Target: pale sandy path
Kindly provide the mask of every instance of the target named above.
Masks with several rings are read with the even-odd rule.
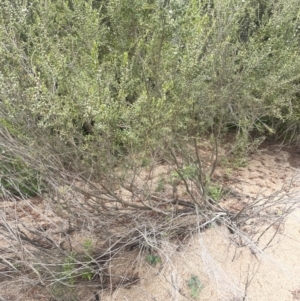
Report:
[[[154,300],[158,301],[165,300],[192,300],[187,282],[191,275],[196,275],[204,285],[198,299],[202,301],[240,301],[244,300],[253,301],[283,301],[300,300],[300,209],[297,208],[288,218],[282,231],[277,235],[272,247],[266,249],[265,254],[254,254],[246,247],[236,248],[232,242],[228,230],[222,227],[214,227],[203,233],[196,234],[185,248],[176,253],[175,247],[170,244],[166,244],[164,253],[169,254],[170,261],[166,262],[160,273],[157,269],[147,272],[139,285],[130,289],[121,289],[114,292],[112,296],[103,295],[101,300],[122,300],[139,301]],[[234,185],[234,189],[249,195],[255,195],[259,193],[267,195],[277,190],[293,176],[300,174],[300,170],[292,167],[289,162],[290,156],[288,152],[276,150],[270,151],[262,150],[253,156],[248,167],[237,170],[232,176],[239,180]],[[300,184],[297,179],[293,187],[294,192],[299,192],[294,198],[300,198]],[[245,296],[245,288],[247,280],[251,282]],[[270,237],[265,236],[265,242]]]

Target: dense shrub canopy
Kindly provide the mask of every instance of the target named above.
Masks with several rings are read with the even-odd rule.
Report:
[[[235,192],[227,179],[213,175],[218,164],[231,168],[243,165],[248,154],[270,133],[291,141],[300,141],[300,91],[300,0],[1,0],[0,11],[0,185],[1,211],[0,238],[4,241],[0,261],[0,291],[9,284],[24,291],[38,287],[52,290],[52,300],[82,300],[86,298],[69,298],[67,293],[86,285],[94,291],[138,284],[139,278],[131,261],[121,254],[139,249],[140,254],[148,252],[147,262],[152,265],[160,262],[159,249],[167,250],[162,241],[184,240],[191,232],[222,224],[234,235],[232,243],[249,246],[254,254],[261,255],[264,249],[259,249],[260,238],[269,230],[281,234],[281,224],[299,199],[289,193],[291,183],[272,195],[251,197]],[[224,206],[220,202],[224,195],[237,197],[238,206]],[[248,279],[243,300],[247,297]]]
[[[236,129],[237,140],[247,144],[248,133],[254,129],[271,132],[283,131],[291,138],[297,138],[299,107],[299,44],[300,24],[298,11],[300,4],[298,0],[253,1],[219,0],[183,1],[116,0],[104,1],[79,0],[17,1],[3,0],[0,9],[0,92],[1,125],[23,145],[45,145],[45,141],[70,160],[70,153],[80,153],[80,162],[90,165],[98,162],[103,168],[113,161],[118,160],[118,155],[130,152],[150,152],[158,148],[162,149],[169,145],[180,145],[182,141],[216,131],[220,135],[230,128]]]

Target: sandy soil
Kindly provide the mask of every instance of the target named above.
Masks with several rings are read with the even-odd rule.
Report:
[[[223,227],[213,227],[204,232],[195,234],[185,246],[178,251],[176,246],[170,242],[166,242],[162,249],[163,264],[155,268],[149,267],[148,272],[145,272],[140,284],[129,289],[118,289],[111,296],[103,294],[100,300],[128,300],[132,301],[161,300],[202,300],[240,301],[244,300],[263,301],[279,301],[300,300],[300,209],[296,208],[289,216],[270,246],[263,252],[252,252],[248,247],[238,247],[227,229]],[[297,162],[297,153],[285,151],[272,146],[272,148],[262,149],[252,157],[247,167],[237,169],[229,175],[234,189],[252,197],[258,195],[267,196],[278,190],[293,178],[294,182],[292,186],[293,198],[300,198],[300,183],[296,175],[300,174],[300,170],[292,166],[290,162]],[[192,276],[196,276],[202,284],[202,288],[194,299],[188,282]],[[260,241],[262,246],[269,241],[275,231],[271,232]],[[221,177],[225,174],[220,169],[217,173],[217,177]],[[223,200],[225,204],[229,200]]]
[[[203,232],[195,232],[188,242],[180,246],[166,239],[163,243],[159,255],[163,261],[154,267],[147,264],[144,255],[133,261],[141,263],[133,272],[138,273],[140,280],[138,284],[127,288],[119,288],[112,292],[99,292],[100,301],[156,301],[181,301],[185,300],[222,301],[277,301],[300,300],[300,206],[296,206],[294,211],[289,215],[284,224],[280,224],[280,230],[274,225],[253,249],[239,245],[234,235],[230,234],[227,228],[214,225]],[[225,197],[219,204],[238,209],[245,201],[237,195],[241,194],[250,199],[259,196],[265,197],[287,186],[290,193],[290,198],[300,201],[300,156],[295,149],[281,148],[274,146],[266,146],[251,157],[247,167],[231,170],[224,168],[216,170],[215,180],[226,181],[230,186],[237,196],[233,199]],[[43,209],[43,216],[47,213],[48,220],[43,222],[43,227],[60,228],[66,227],[62,219],[53,221],[51,208],[44,202]],[[81,301],[95,301],[94,292],[88,290],[82,292]],[[267,249],[262,251],[277,229],[278,234]],[[192,280],[197,279],[200,289],[193,292]],[[17,300],[37,301],[23,295]],[[32,208],[21,212],[28,220],[28,213]],[[157,171],[157,177],[164,175],[165,170]],[[39,221],[39,212],[35,212],[35,221]],[[274,210],[280,214],[280,207]],[[41,293],[39,300],[49,300],[43,299]],[[0,290],[0,301],[3,294]],[[286,185],[293,180],[291,185]]]

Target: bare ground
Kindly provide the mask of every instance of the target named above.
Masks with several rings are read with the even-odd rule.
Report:
[[[188,282],[192,275],[196,275],[203,285],[196,299],[203,300],[240,301],[244,300],[263,301],[279,301],[300,300],[300,205],[289,216],[285,223],[281,225],[276,237],[264,251],[259,251],[270,241],[276,229],[276,225],[262,238],[256,252],[251,251],[248,247],[242,246],[238,243],[225,227],[213,227],[204,232],[195,233],[188,243],[179,250],[170,242],[166,242],[163,256],[164,260],[163,265],[154,269],[150,267],[141,280],[140,284],[128,290],[121,288],[117,290],[111,295],[103,294],[101,300],[142,300],[194,300]],[[298,197],[293,194],[299,190],[299,202],[300,200],[300,183],[298,179],[299,172],[297,162],[300,158],[299,154],[293,149],[271,146],[261,150],[252,156],[247,167],[228,171],[219,169],[216,173],[216,178],[227,177],[235,191],[254,197],[258,195],[267,196],[279,190],[294,177],[294,182],[291,188],[292,198]],[[238,202],[227,199],[221,203],[232,207],[239,206]]]
[[[288,217],[284,223],[273,224],[256,246],[248,247],[246,242],[239,239],[224,226],[213,225],[204,232],[195,231],[191,237],[179,246],[173,241],[165,239],[160,247],[158,254],[162,261],[155,266],[151,266],[146,262],[144,253],[133,251],[130,255],[117,258],[119,267],[120,262],[124,262],[124,268],[133,275],[138,275],[136,282],[126,288],[116,288],[112,291],[96,291],[101,301],[122,300],[144,301],[149,300],[212,300],[231,301],[254,300],[271,301],[300,300],[300,205]],[[236,196],[226,197],[220,202],[221,206],[239,210],[245,201],[240,195],[246,196],[250,199],[259,196],[266,197],[285,187],[290,192],[291,198],[300,198],[300,182],[298,178],[300,157],[296,149],[267,145],[251,157],[247,167],[232,169],[221,168],[216,171],[215,180],[228,183]],[[25,201],[23,208],[19,205],[19,211],[14,213],[16,218],[25,220],[34,217],[34,221],[44,227],[48,227],[55,231],[68,226],[64,218],[53,220],[54,214],[46,201],[37,200],[40,209],[30,207]],[[31,290],[14,292],[12,286],[0,286],[0,300],[24,300],[28,301],[43,300],[49,300],[41,289],[33,287]],[[94,294],[96,290],[87,288],[79,292],[80,300],[95,300]],[[193,277],[199,281],[200,287],[198,291],[194,292],[190,281]],[[274,215],[280,216],[282,207],[272,208]],[[165,171],[161,168],[157,172],[157,178],[162,177]],[[84,237],[84,233],[76,234],[80,242],[80,235]],[[267,245],[276,231],[276,237]],[[261,225],[249,225],[249,229]],[[288,184],[293,179],[292,186]],[[6,245],[2,245],[2,251]]]

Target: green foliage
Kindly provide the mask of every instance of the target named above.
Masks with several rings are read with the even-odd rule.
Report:
[[[62,267],[62,275],[63,279],[70,283],[72,286],[75,282],[76,264],[76,255],[73,251],[72,254],[71,252],[67,258],[66,256],[64,263]]]
[[[146,258],[147,263],[151,265],[151,266],[155,266],[159,263],[161,263],[161,259],[160,256],[156,255],[148,254],[147,253]]]
[[[3,0],[0,9],[0,126],[6,129],[25,146],[42,145],[59,154],[63,162],[77,162],[71,165],[79,171],[88,170],[93,166],[94,173],[111,171],[112,167],[123,162],[128,153],[142,154],[146,159],[159,149],[162,153],[171,146],[187,146],[189,139],[205,137],[213,132],[217,134],[219,143],[230,128],[236,137],[233,143],[241,154],[253,144],[248,133],[254,130],[272,132],[279,131],[290,139],[296,139],[299,128],[299,49],[300,25],[298,13],[300,4],[298,0],[257,1],[218,0],[210,1],[119,1],[113,0],[105,1],[79,0],[42,2],[37,0],[14,3],[8,0]],[[192,165],[185,164],[183,169],[177,171],[186,179],[194,178],[197,171]],[[33,174],[33,187],[38,184],[39,167]]]
[[[62,272],[58,274],[62,280],[67,282],[72,285],[74,285],[76,280],[81,279],[90,281],[94,278],[95,273],[91,266],[92,260],[93,260],[89,253],[91,252],[93,247],[91,240],[87,239],[83,245],[86,253],[83,256],[74,252],[72,252],[66,257],[62,266]]]
[[[199,279],[198,276],[194,275],[191,275],[190,279],[188,281],[188,286],[190,289],[190,293],[192,297],[192,298],[196,299],[199,298],[200,293],[204,286],[203,285]]]
[[[93,241],[91,239],[87,239],[83,242],[83,246],[86,253],[89,254],[91,253],[94,247],[93,245]]]
[[[44,186],[42,181],[38,172],[30,169],[26,164],[21,157],[15,156],[12,154],[10,154],[3,150],[1,155],[0,168],[0,183],[1,187],[0,194],[4,194],[9,193],[18,196],[27,197],[34,196],[41,193]]]
[[[180,180],[180,174],[179,176],[178,172],[174,171],[172,171],[169,177],[169,180],[171,184],[176,183],[178,183]]]
[[[142,158],[141,167],[146,167],[150,165],[151,161],[149,158]]]
[[[86,269],[85,267],[81,273],[81,277],[86,280],[91,281],[95,273],[91,267],[91,260],[92,262],[91,252],[92,252],[94,247],[93,244],[92,240],[88,239],[86,239],[83,244],[83,247],[86,254],[83,257],[85,261]]]
[[[191,165],[186,165],[188,166],[183,166],[183,167],[175,171],[172,171],[170,178],[171,183],[177,182],[183,179],[187,179],[186,180],[195,178],[197,174],[197,169],[195,166]]]
[[[87,268],[83,270],[81,274],[82,279],[84,279],[90,281],[93,279],[95,273],[91,270],[91,269]]]
[[[172,202],[159,202],[152,199],[147,188],[138,185],[144,181],[144,171],[153,168],[152,163],[164,160],[177,169],[168,178],[176,197],[176,185],[184,182],[188,201],[203,207],[207,195],[219,202],[223,192],[222,188],[209,182],[220,153],[230,144],[231,158],[226,158],[230,168],[247,164],[246,156],[257,147],[265,135],[276,134],[290,141],[299,139],[300,89],[300,31],[300,0],[203,0],[199,1],[121,0],[26,0],[22,1],[0,0],[0,174],[1,194],[12,194],[27,197],[52,189],[61,194],[60,187],[68,186],[79,194],[79,186],[87,189],[93,203],[91,211],[101,213],[101,219],[114,219],[116,212],[134,212],[138,218],[140,208],[159,215],[162,210],[169,219],[174,216],[168,213]],[[83,279],[90,281],[95,278],[92,241],[86,240],[83,245],[84,254],[71,253],[63,260],[56,277],[69,285]],[[202,285],[193,274],[188,282],[193,298],[198,297]],[[125,203],[116,192],[120,187],[132,192],[132,202]],[[63,210],[68,210],[68,218],[76,206],[63,198],[65,203],[54,205]],[[161,261],[158,255],[147,255],[146,260],[151,266]],[[161,178],[155,192],[163,194],[165,183]],[[180,202],[171,209],[180,213],[185,202]],[[199,147],[204,139],[210,145],[204,150]],[[45,268],[43,273],[47,282],[52,276]],[[261,136],[258,140],[251,139],[253,130]],[[86,180],[90,185],[78,185]],[[83,214],[85,219],[94,213]],[[232,141],[226,140],[228,132]],[[192,211],[196,206],[186,206]],[[116,218],[114,225],[122,221]],[[142,197],[135,198],[141,191]],[[227,144],[221,151],[219,147]]]
[[[156,192],[160,192],[164,191],[165,187],[166,181],[164,178],[160,178],[155,189]]]
[[[224,192],[223,191],[223,187],[218,185],[209,185],[208,190],[208,194],[214,201],[219,202],[222,197]]]

